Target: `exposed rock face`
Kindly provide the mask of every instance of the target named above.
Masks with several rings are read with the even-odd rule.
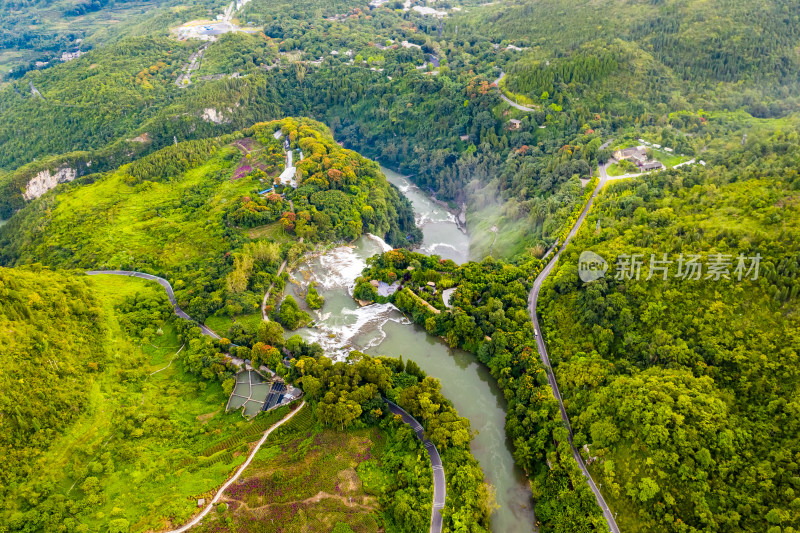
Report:
[[[226,121],[226,120],[222,113],[213,108],[205,108],[202,116],[203,120],[217,124],[220,124]]]
[[[41,171],[27,183],[24,198],[29,201],[39,197],[59,184],[73,181],[77,176],[77,169],[66,167],[61,167],[53,174],[49,169]]]

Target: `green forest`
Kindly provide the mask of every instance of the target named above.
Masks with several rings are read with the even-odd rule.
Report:
[[[743,145],[731,143],[709,154],[709,164],[657,174],[645,180],[609,184],[542,291],[542,327],[576,439],[611,508],[618,511],[620,529],[638,531],[794,531],[799,519],[795,410],[798,324],[793,304],[798,294],[797,162],[800,149],[797,133],[769,127]],[[477,354],[503,387],[510,404],[506,430],[514,442],[516,462],[530,475],[539,518],[549,530],[593,530],[605,525],[590,491],[575,490],[568,500],[558,486],[569,487],[570,474],[580,476],[565,444],[567,434],[538,356],[527,308],[529,285],[544,265],[534,259],[512,265],[490,259],[463,265],[399,249],[376,256],[356,283],[355,298],[382,302],[369,280],[402,283],[390,300],[428,332]],[[695,255],[722,265],[701,272],[699,279],[662,279],[663,269],[647,280],[650,261],[670,261],[677,276],[679,257]],[[578,277],[578,255],[587,248],[607,259],[611,268],[605,278],[585,285]],[[618,273],[632,253],[644,258],[640,278]],[[581,516],[595,518],[580,525],[572,513],[582,507]],[[441,291],[456,288],[446,307]],[[759,255],[760,272],[751,263]]]
[[[219,383],[198,381],[175,361],[184,344],[172,323],[172,311],[160,286],[139,280],[88,278],[77,272],[55,271],[40,267],[0,269],[2,357],[2,457],[4,464],[0,495],[0,522],[4,531],[42,531],[143,530],[161,527],[166,520],[187,518],[194,508],[192,497],[216,487],[241,460],[228,454],[207,462],[200,452],[219,440],[237,435],[251,426],[223,410],[227,398]]]
[[[488,531],[489,517],[494,508],[494,494],[483,480],[483,473],[469,450],[472,433],[468,420],[458,416],[450,401],[441,394],[439,380],[426,376],[412,360],[373,358],[353,351],[346,362],[333,362],[326,358],[301,357],[294,362],[289,376],[295,376],[305,392],[307,400],[315,403],[317,418],[323,425],[342,429],[378,423],[397,425],[396,417],[389,412],[383,397],[396,402],[420,422],[441,455],[447,481],[447,501],[442,513],[445,531],[462,531],[479,532]],[[433,497],[428,475],[412,476],[400,472],[388,480],[381,503],[387,507],[395,525],[403,531],[422,531],[430,524],[430,503]],[[408,439],[417,438],[403,430],[398,436]]]
[[[579,445],[588,443],[594,471],[620,515],[620,528],[643,531],[796,531],[800,520],[797,407],[798,320],[794,303],[800,290],[798,278],[798,187],[797,166],[800,150],[797,133],[773,132],[691,171],[660,174],[646,181],[609,185],[548,285],[543,328]],[[577,277],[577,255],[588,248],[607,259],[611,268],[605,278],[585,285]],[[640,279],[617,278],[619,256],[638,253],[645,257]],[[700,254],[705,268],[698,279],[676,279],[680,255]],[[674,262],[666,280],[661,269],[649,278],[651,255]],[[740,255],[748,258],[761,256],[758,273],[749,259],[737,273]],[[723,257],[721,267],[713,269],[717,253]]]
[[[727,127],[720,114],[740,107],[756,117],[781,117],[796,107],[797,58],[786,45],[797,23],[780,2],[769,2],[767,11],[736,0],[707,3],[587,3],[561,10],[557,1],[532,5],[522,2],[504,13],[491,5],[453,13],[444,21],[441,38],[431,20],[412,11],[394,11],[389,4],[367,11],[349,2],[331,5],[309,0],[292,3],[291,16],[283,4],[251,2],[239,18],[263,29],[262,35],[226,35],[209,47],[190,87],[177,89],[175,79],[199,45],[193,41],[178,42],[161,33],[123,37],[71,62],[31,73],[0,88],[0,166],[11,174],[0,197],[0,216],[6,218],[25,204],[20,195],[29,179],[43,169],[74,168],[78,175],[110,170],[174,142],[220,135],[286,116],[308,116],[327,123],[339,142],[408,175],[443,200],[468,204],[472,224],[483,229],[498,225],[509,234],[499,253],[507,258],[552,244],[576,200],[573,176],[583,179],[610,154],[597,149],[606,138],[635,128],[671,138],[671,147],[690,157],[707,144],[703,129]],[[775,35],[763,51],[746,35],[740,38],[747,55],[725,49],[742,26]],[[505,70],[502,91],[534,103],[532,113],[521,112],[505,104],[490,84]],[[472,244],[475,255],[487,255],[489,246],[477,235]],[[700,60],[728,66],[733,70],[716,73]],[[720,37],[708,43],[701,36],[712,27]],[[671,27],[669,42],[658,41],[664,27]],[[435,55],[440,67],[419,69]],[[786,25],[767,25],[768,17],[785,19]],[[522,120],[520,129],[507,128],[511,118]],[[760,15],[743,25],[742,18],[751,11]],[[701,57],[693,51],[710,48],[716,52]],[[545,44],[531,37],[531,33],[548,36]],[[208,108],[223,117],[209,121]],[[684,124],[685,112],[696,122]],[[31,83],[43,97],[31,94]],[[619,20],[634,21],[621,28]]]
[[[218,504],[202,531],[426,531],[430,520],[431,471],[423,445],[385,406],[387,397],[416,417],[441,453],[448,483],[444,531],[489,532],[495,497],[469,447],[476,430],[441,393],[439,376],[426,376],[413,361],[352,353],[345,363],[290,331],[317,327],[328,303],[313,282],[300,295],[284,293],[300,262],[370,233],[395,248],[372,258],[351,289],[356,300],[393,304],[430,335],[474,354],[489,370],[507,399],[506,432],[516,462],[530,482],[539,532],[608,532],[608,524],[572,454],[570,435],[623,532],[800,532],[800,428],[798,420],[798,246],[800,23],[796,4],[787,0],[548,0],[412,2],[351,0],[253,0],[232,13],[231,24],[245,29],[209,41],[179,40],[176,27],[193,20],[214,20],[228,4],[220,0],[0,0],[0,384],[0,457],[9,466],[0,473],[0,531],[130,532],[166,530],[186,521],[240,463],[266,428],[293,412],[295,417],[267,440],[237,487]],[[461,264],[415,251],[424,238],[409,200],[382,175],[378,162],[399,172],[454,213],[465,213],[472,262]],[[305,408],[296,403],[250,420],[224,410],[238,371],[231,358],[266,365],[304,391]],[[632,161],[613,161],[614,150],[642,144],[667,170],[608,182],[544,283],[539,301],[539,331],[533,331],[529,291],[603,179],[639,170]],[[177,304],[197,322],[177,319],[160,286],[142,280],[82,275],[91,268],[150,272],[171,282]],[[586,284],[578,275],[579,256],[587,249],[608,260],[606,277]],[[547,375],[556,378],[570,423],[563,421]],[[296,188],[279,182],[289,148]],[[543,365],[536,346],[539,335],[548,346],[552,368]],[[375,281],[400,284],[392,296],[379,296]],[[204,337],[201,323],[223,338]]]
[[[88,175],[37,200],[0,229],[0,263],[10,265],[36,262],[64,268],[139,270],[165,277],[172,282],[180,307],[200,322],[213,315],[232,317],[256,312],[269,285],[276,284],[273,300],[278,298],[286,280],[277,273],[282,262],[295,260],[317,243],[348,242],[369,231],[398,246],[414,245],[420,237],[409,202],[383,177],[377,165],[351,151],[339,148],[323,125],[307,119],[288,119],[263,124],[223,137],[181,143],[147,155],[115,171]],[[283,141],[273,135],[279,130],[305,157],[297,163],[298,189],[278,185],[269,194],[259,195],[284,168]],[[251,238],[248,230],[255,227],[272,229],[267,238]],[[277,301],[270,302],[268,311],[278,311]]]
[[[527,300],[531,282],[543,265],[536,258],[519,265],[511,265],[488,258],[480,263],[472,262],[459,266],[452,261],[396,249],[370,259],[371,265],[357,281],[354,297],[369,301],[384,301],[368,281],[375,279],[387,282],[400,282],[404,288],[391,297],[392,302],[430,334],[444,337],[450,346],[463,348],[476,354],[481,362],[487,365],[503,390],[509,404],[506,425],[507,435],[515,447],[514,458],[530,479],[536,506],[537,519],[547,531],[607,531],[605,521],[571,454],[557,403],[550,390],[545,372],[537,356],[532,325],[527,313]],[[445,307],[441,291],[456,288],[450,299],[452,310]]]
[[[145,531],[183,522],[196,510],[196,499],[211,493],[243,461],[251,443],[297,404],[266,413],[247,421],[236,412],[224,412],[235,370],[225,350],[234,350],[229,341],[211,341],[192,323],[175,318],[160,286],[145,281],[111,276],[87,277],[79,273],[28,266],[22,269],[0,269],[0,290],[4,291],[0,316],[4,347],[2,380],[4,385],[2,429],[2,457],[11,467],[3,470],[0,510],[4,531],[39,531],[60,528],[64,531]],[[298,416],[295,427],[282,428],[269,442],[270,447],[303,436],[305,452],[341,453],[340,438],[370,428],[383,453],[360,459],[358,475],[377,502],[372,520],[400,531],[417,531],[429,521],[430,511],[414,504],[432,496],[430,464],[419,457],[422,447],[410,429],[388,412],[381,396],[392,398],[424,420],[447,462],[448,474],[459,479],[449,490],[455,504],[448,514],[448,524],[465,520],[486,526],[493,503],[492,494],[482,481],[482,472],[469,451],[470,428],[439,392],[439,383],[423,374],[413,362],[353,355],[352,364],[334,363],[296,337],[284,343],[283,331],[263,324],[258,338],[288,350],[293,363],[286,376],[304,387],[315,414]],[[312,507],[311,514],[337,516],[333,510]],[[336,435],[323,445],[312,437],[322,433]],[[254,362],[264,343],[253,346]],[[356,525],[364,516],[348,517]]]

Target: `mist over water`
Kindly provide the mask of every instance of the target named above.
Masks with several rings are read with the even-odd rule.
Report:
[[[415,222],[423,231],[423,241],[419,251],[428,255],[438,255],[446,259],[451,259],[460,264],[467,262],[469,258],[469,238],[466,232],[461,230],[456,223],[456,216],[447,209],[433,201],[427,194],[411,183],[409,179],[385,167],[381,167],[389,182],[396,186],[410,201],[415,213]]]
[[[391,248],[379,238],[367,234],[351,245],[337,247],[300,265],[291,273],[296,283],[287,285],[287,293],[293,294],[302,307],[306,288],[311,281],[316,282],[319,293],[325,298],[325,304],[320,311],[307,310],[316,321],[315,328],[303,328],[297,332],[308,341],[319,342],[329,356],[343,361],[351,350],[360,350],[372,355],[402,356],[406,359],[413,359],[427,374],[441,380],[443,392],[454,404],[461,416],[467,417],[478,434],[471,443],[472,452],[480,463],[488,482],[496,488],[499,509],[492,515],[492,530],[496,533],[514,533],[534,530],[534,519],[529,485],[524,475],[514,463],[510,445],[505,436],[505,413],[507,406],[504,396],[487,369],[470,353],[449,348],[441,339],[428,335],[424,329],[412,323],[391,304],[377,304],[361,307],[352,297],[355,280],[366,266],[366,258]],[[417,223],[422,228],[424,237],[420,252],[434,254],[462,263],[468,260],[469,236],[457,226],[455,217],[448,210],[437,204],[404,177],[386,168],[381,168],[387,176],[412,202]]]

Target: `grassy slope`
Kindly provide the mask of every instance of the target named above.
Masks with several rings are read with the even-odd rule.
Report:
[[[221,455],[221,461],[200,464],[195,458],[201,451],[255,424],[243,420],[237,413],[226,415],[224,409],[227,398],[218,382],[203,383],[183,370],[179,361],[170,362],[181,347],[170,324],[162,324],[163,334],[150,343],[141,346],[134,343],[121,328],[115,308],[125,297],[140,293],[156,298],[164,298],[160,286],[141,280],[108,276],[89,278],[88,283],[93,294],[102,304],[104,339],[96,349],[107,356],[101,372],[89,374],[86,404],[72,424],[51,440],[13,499],[3,502],[2,513],[7,519],[26,507],[18,495],[27,493],[25,487],[52,487],[53,496],[60,494],[72,502],[74,517],[94,530],[101,529],[112,519],[128,519],[132,532],[159,529],[173,520],[182,521],[196,510],[196,499],[222,483],[244,456]],[[84,483],[87,477],[99,478],[99,488],[93,497]],[[102,356],[95,352],[91,360],[101,360]]]
[[[358,532],[378,532],[378,501],[367,493],[355,469],[371,449],[382,446],[384,438],[377,429],[353,430],[344,433],[328,430],[315,430],[311,408],[307,407],[290,421],[282,431],[270,436],[242,477],[242,486],[228,492],[223,498],[224,505],[217,508],[217,516],[200,527],[199,531],[263,532],[330,531],[338,521],[345,523]],[[232,520],[231,524],[225,525],[225,520]]]
[[[405,485],[404,476],[413,475],[424,481],[433,478],[427,456],[400,445],[395,425],[349,430],[343,432],[322,428],[316,423],[310,405],[270,436],[242,477],[242,484],[227,492],[212,517],[199,527],[200,532],[228,532],[233,533],[330,531],[339,523],[346,524],[357,533],[393,531],[392,519],[380,514],[381,498],[391,498]],[[384,452],[392,456],[392,466],[384,462]],[[427,497],[432,499],[432,484]],[[404,473],[398,475],[397,463]]]
[[[226,250],[224,239],[220,231],[222,212],[226,202],[233,198],[252,191],[255,186],[248,180],[232,181],[228,179],[217,180],[206,201],[207,211],[190,213],[173,208],[174,203],[209,182],[209,175],[230,169],[232,165],[220,156],[186,172],[180,181],[160,182],[148,182],[140,186],[132,187],[125,184],[125,172],[114,173],[90,186],[76,188],[68,194],[61,194],[49,222],[46,240],[59,247],[68,246],[70,242],[83,249],[91,244],[91,255],[107,266],[118,266],[133,258],[148,257],[163,268],[168,268],[191,263],[207,256],[222,253]],[[47,256],[44,250],[32,250],[30,258]]]
[[[117,466],[117,471],[103,480],[106,505],[93,514],[98,526],[105,521],[97,518],[101,512],[110,517],[116,507],[124,509],[123,516],[129,519],[133,531],[157,529],[173,517],[180,522],[196,510],[195,498],[221,484],[244,457],[239,457],[229,462],[220,462],[193,472],[185,468],[175,468],[176,459],[184,454],[193,455],[208,446],[231,435],[244,424],[236,414],[226,415],[224,409],[227,399],[218,383],[212,383],[206,388],[193,376],[185,372],[177,362],[169,363],[181,347],[173,329],[168,326],[156,343],[139,347],[121,346],[124,335],[117,324],[112,323],[110,350],[128,350],[127,357],[138,359],[147,372],[160,371],[149,376],[141,387],[141,397],[138,390],[118,391],[117,377],[110,372],[105,373],[105,379],[93,386],[93,407],[81,425],[65,435],[65,443],[53,443],[59,454],[68,455],[70,436],[79,436],[87,442],[106,442],[113,434],[112,416],[114,403],[142,399],[141,410],[167,416],[173,426],[187,432],[197,432],[196,440],[189,445],[166,435],[141,439],[137,460]],[[125,296],[141,291],[161,291],[161,287],[144,281],[109,276],[91,279],[108,311]]]

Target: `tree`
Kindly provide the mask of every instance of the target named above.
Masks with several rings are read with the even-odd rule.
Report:
[[[312,282],[309,286],[308,291],[306,297],[306,302],[311,309],[321,309],[324,304],[324,298],[320,296],[315,286],[315,283]]]
[[[281,304],[277,316],[279,322],[285,327],[290,330],[294,330],[304,326],[310,322],[310,318],[308,314],[298,308],[299,306],[291,295],[287,295],[283,302]]]
[[[113,519],[114,520],[109,521],[108,526],[108,533],[128,533],[130,528],[129,520],[123,518]]]
[[[272,321],[265,321],[260,324],[257,336],[258,341],[273,346],[283,346],[285,342],[284,339],[284,331],[279,323]]]

